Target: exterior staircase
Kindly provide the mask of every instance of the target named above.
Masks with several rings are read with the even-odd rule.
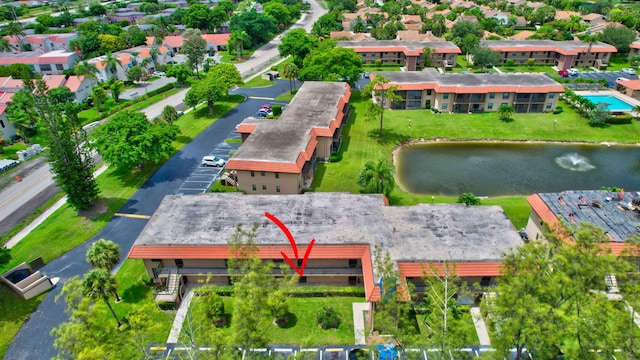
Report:
[[[615,276],[616,275],[610,274],[606,276],[605,277],[605,281],[607,288],[607,292],[610,293],[619,293],[620,291],[618,287],[617,280]]]
[[[229,172],[225,172],[221,175],[220,179],[233,186],[237,186],[237,183],[230,174]]]

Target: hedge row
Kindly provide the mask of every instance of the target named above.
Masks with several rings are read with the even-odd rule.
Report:
[[[107,111],[102,112],[96,117],[87,120],[83,122],[83,125],[102,120],[108,117],[128,108],[149,98],[154,96],[165,92],[175,88],[176,84],[174,81],[174,83],[170,83],[139,97],[121,105],[117,105]]]
[[[302,298],[305,297],[364,297],[365,293],[364,288],[356,287],[343,287],[321,286],[302,286],[298,287],[294,287],[289,291],[289,296]],[[197,295],[204,295],[213,292],[221,296],[233,296],[233,286],[228,286],[208,285],[193,291]]]

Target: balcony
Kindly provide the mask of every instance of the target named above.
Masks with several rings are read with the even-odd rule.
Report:
[[[210,275],[215,276],[228,276],[228,269],[225,267],[183,267],[179,268],[175,267],[167,267],[163,268],[154,269],[154,273],[157,278],[168,278],[177,275],[182,276],[186,275],[195,276],[206,276]],[[306,276],[362,276],[363,271],[361,266],[353,267],[346,266],[342,267],[322,267],[306,266],[304,272],[305,277]],[[281,276],[282,272],[277,263],[272,271],[272,275],[277,276]]]

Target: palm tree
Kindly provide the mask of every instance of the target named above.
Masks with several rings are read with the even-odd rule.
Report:
[[[121,63],[117,56],[115,56],[111,53],[107,53],[105,57],[101,62],[102,66],[103,64],[107,70],[110,71],[112,75],[116,73],[117,71],[117,66],[122,64]]]
[[[243,56],[244,45],[249,39],[248,34],[244,31],[237,30],[232,32],[228,40],[228,48],[234,48],[236,53],[236,57],[239,59]]]
[[[150,58],[151,58],[154,64],[154,68],[157,68],[158,65],[157,60],[161,55],[161,54],[160,50],[157,47],[153,46],[155,47],[151,47],[149,51]]]
[[[105,96],[105,92],[102,86],[98,85],[94,85],[92,89],[92,92],[90,96],[93,101],[94,104],[97,108],[98,112],[102,112],[102,105],[104,101]]]
[[[99,71],[95,64],[94,63],[90,63],[87,61],[83,61],[76,64],[73,69],[76,76],[85,76],[93,79],[97,78],[97,75],[96,75]]]
[[[5,34],[9,36],[13,37],[17,40],[19,49],[22,49],[22,38],[26,35],[22,26],[19,22],[13,21],[15,22],[10,22],[6,27],[4,31]]]
[[[639,118],[640,118],[640,105],[635,106],[632,110],[632,111],[636,113],[636,117]]]
[[[423,48],[424,67],[430,67],[432,66],[432,62],[431,55],[434,51],[434,49],[428,46],[427,46]]]
[[[35,128],[38,117],[34,110],[35,108],[34,100],[30,93],[25,90],[20,90],[13,95],[10,105],[7,109],[8,120],[14,124],[26,144],[29,142],[27,135],[30,130]]]
[[[119,245],[109,240],[103,239],[99,239],[90,246],[86,254],[86,261],[95,268],[103,269],[109,271],[113,270],[120,260],[120,249]]]
[[[102,269],[91,269],[85,276],[83,282],[83,294],[87,297],[94,300],[102,299],[106,304],[117,322],[117,327],[121,327],[121,323],[109,301],[109,295],[116,292],[118,284],[114,277],[106,270]]]
[[[389,160],[382,158],[376,162],[368,161],[359,175],[357,179],[357,183],[361,188],[361,192],[366,193],[373,193],[384,194],[387,198],[395,187],[394,170],[394,166]]]
[[[139,54],[139,52],[135,51],[130,52],[130,54],[132,57],[132,63],[134,66],[137,65],[138,62],[137,57]]]
[[[284,78],[289,79],[290,83],[290,93],[293,94],[293,89],[295,86],[295,79],[298,77],[299,73],[299,68],[293,63],[288,63],[283,66],[283,72],[282,70],[283,76]]]
[[[499,109],[498,111],[500,115],[500,119],[505,122],[509,120],[513,114],[514,110],[513,106],[508,105],[506,104],[502,104]]]

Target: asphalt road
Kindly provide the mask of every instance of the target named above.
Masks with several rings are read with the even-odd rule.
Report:
[[[75,249],[45,265],[40,271],[51,277],[60,277],[60,282],[44,299],[14,339],[6,354],[4,359],[47,359],[56,355],[50,330],[67,320],[64,302],[54,302],[55,297],[60,293],[62,286],[69,278],[86,273],[91,268],[84,260],[87,247],[94,241],[101,238],[109,239],[119,244],[122,250],[121,257],[125,258],[133,243],[148,221],[144,219],[121,217],[114,217],[96,236]],[[276,86],[257,89],[237,89],[235,93],[246,95],[247,100],[219,119],[169,160],[128,200],[118,213],[141,215],[152,215],[165,195],[174,194],[192,174],[200,168],[201,158],[210,153],[212,149],[222,143],[235,132],[235,127],[245,118],[254,114],[258,108],[269,100],[249,98],[253,97],[263,97],[272,98],[288,90],[289,82],[280,80]]]

